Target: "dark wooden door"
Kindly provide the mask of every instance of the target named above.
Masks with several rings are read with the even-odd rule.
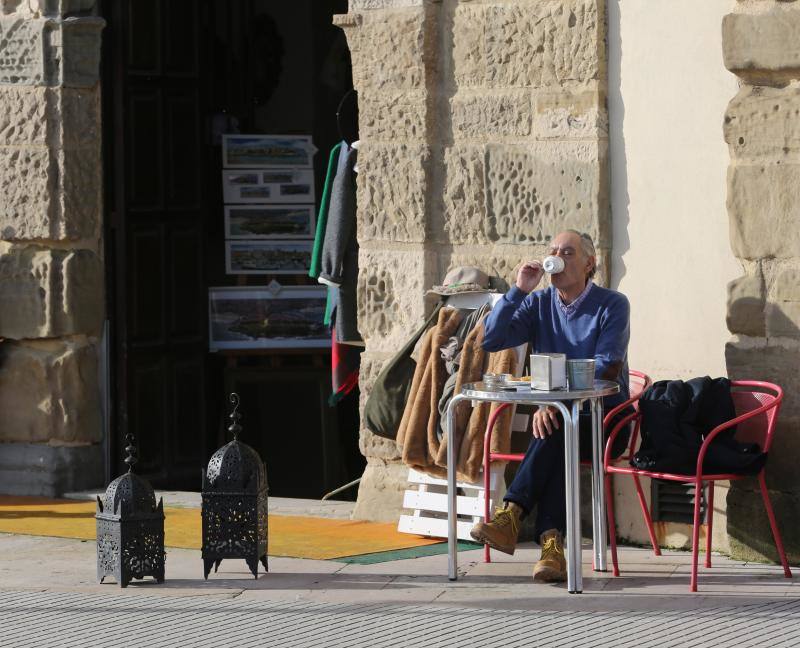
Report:
[[[196,488],[206,451],[207,298],[205,274],[205,256],[207,212],[203,181],[208,157],[208,145],[203,141],[206,93],[203,80],[203,43],[200,34],[207,3],[197,0],[109,0],[104,7],[108,20],[104,83],[109,214],[106,233],[113,363],[112,453],[119,461],[126,432],[136,434],[140,452],[139,471],[161,487]]]

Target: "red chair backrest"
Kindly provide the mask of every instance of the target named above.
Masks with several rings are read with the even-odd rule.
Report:
[[[771,444],[778,412],[783,393],[779,386],[769,383],[757,381],[732,381],[731,393],[736,411],[738,417],[763,407],[768,407],[764,411],[737,424],[737,429],[735,437],[737,441],[757,443],[763,451],[767,452]]]
[[[648,375],[642,372],[634,370],[629,370],[629,389],[631,398],[640,396],[648,388],[652,385],[653,381]],[[640,425],[640,420],[638,417],[634,422],[630,435],[627,454],[622,458],[629,458],[633,456],[638,441]],[[639,411],[638,398],[633,404],[634,410]]]
[[[630,397],[633,398],[641,395],[653,382],[651,378],[644,373],[634,370],[629,370],[629,387]],[[634,407],[638,409],[638,402],[634,402]]]

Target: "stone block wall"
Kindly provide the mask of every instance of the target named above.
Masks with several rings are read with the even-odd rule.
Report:
[[[62,491],[95,485],[102,481],[100,394],[98,382],[98,340],[103,323],[102,194],[99,67],[100,41],[104,21],[93,16],[94,0],[0,0],[0,257],[0,439],[0,492],[55,495]]]
[[[745,274],[729,285],[728,327],[734,335],[725,349],[730,378],[759,378],[780,384],[786,392],[767,472],[768,484],[785,545],[793,562],[800,560],[800,529],[795,522],[800,514],[800,480],[796,469],[800,421],[800,223],[800,1],[761,0],[757,2],[740,1],[722,23],[725,67],[741,78],[741,89],[729,104],[724,120],[724,135],[730,149],[731,160],[728,172],[728,206],[732,249],[745,268]],[[728,497],[727,524],[732,554],[743,559],[777,558],[756,483],[746,482],[733,483]]]
[[[423,293],[456,265],[476,265],[488,271],[499,289],[513,281],[516,268],[524,259],[540,258],[550,238],[565,227],[590,232],[597,244],[601,263],[607,259],[611,241],[607,183],[607,134],[604,0],[497,0],[493,1],[351,0],[348,14],[334,18],[344,30],[352,54],[354,83],[359,95],[361,147],[359,151],[358,232],[360,246],[359,325],[366,342],[360,383],[363,400],[380,370],[421,322],[430,306]],[[397,520],[407,473],[394,444],[361,429],[361,449],[368,460],[355,513],[358,518]],[[609,270],[601,266],[599,281],[603,281]]]

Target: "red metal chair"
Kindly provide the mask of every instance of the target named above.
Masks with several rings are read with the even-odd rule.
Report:
[[[641,414],[637,412],[622,419],[615,427],[606,446],[604,460],[606,497],[608,504],[608,518],[612,541],[612,558],[614,575],[619,575],[615,541],[616,530],[614,525],[613,500],[611,489],[611,474],[630,474],[636,482],[639,495],[639,500],[651,540],[658,554],[652,522],[646,502],[642,495],[638,480],[642,476],[685,483],[694,484],[696,495],[695,500],[692,541],[693,558],[690,585],[690,591],[697,592],[697,586],[701,493],[707,481],[712,485],[709,490],[707,512],[706,567],[711,568],[711,548],[713,523],[713,482],[719,480],[738,480],[749,476],[737,474],[703,474],[703,462],[710,443],[722,431],[737,425],[736,439],[743,442],[756,442],[766,453],[770,449],[783,393],[780,387],[771,383],[756,381],[732,381],[732,395],[737,414],[735,418],[718,426],[706,436],[700,449],[694,475],[653,472],[634,468],[629,465],[616,465],[610,455],[611,444],[623,425],[630,421],[636,420],[635,430],[638,437]],[[786,577],[791,579],[791,574],[766,487],[763,467],[760,472],[756,475],[774,539]],[[631,449],[635,448],[635,439],[632,439]]]
[[[493,460],[522,462],[525,454],[511,453],[490,453],[491,441],[495,424],[499,417],[511,404],[503,404],[494,411],[488,421],[484,441],[483,467],[484,481],[484,515],[486,520],[490,520],[490,465]],[[632,405],[638,412],[637,402],[643,391],[647,389],[652,383],[650,377],[639,371],[629,370],[629,385],[630,399],[613,408],[604,416],[604,428],[608,427],[613,417],[619,412]],[[628,459],[633,453],[638,432],[638,421],[631,433],[631,438],[625,455],[621,458]],[[606,445],[606,456],[610,453],[610,444],[620,431],[622,424],[615,426],[616,432]],[[484,562],[491,562],[490,549],[489,544],[484,545]],[[611,539],[611,547],[616,566],[616,542],[613,533]],[[641,501],[645,500],[637,477],[634,477]],[[661,555],[652,533],[651,540],[656,554]],[[580,462],[584,465],[591,465],[591,462]],[[609,506],[613,513],[613,501]],[[630,420],[630,416],[624,420]]]

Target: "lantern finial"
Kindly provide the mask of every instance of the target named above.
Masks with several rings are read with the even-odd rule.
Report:
[[[233,435],[233,439],[238,441],[238,436],[242,429],[242,426],[238,423],[242,416],[238,411],[240,403],[240,398],[238,394],[232,391],[229,398],[230,402],[234,405],[233,410],[229,416],[232,422],[228,429]]]
[[[127,456],[124,461],[128,466],[128,472],[133,472],[133,466],[138,462],[137,453],[137,448],[134,444],[135,436],[129,432],[126,436],[127,445],[125,449]]]

